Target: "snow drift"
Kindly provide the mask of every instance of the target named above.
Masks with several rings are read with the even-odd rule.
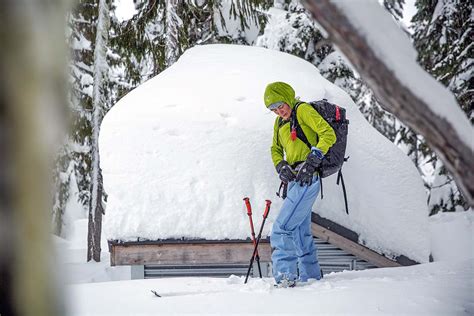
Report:
[[[248,219],[243,207],[242,197],[249,196],[253,205],[255,222],[259,225],[265,199],[273,200],[269,221],[264,232],[267,235],[282,203],[275,195],[279,182],[270,158],[270,148],[275,116],[263,106],[263,94],[266,84],[275,81],[285,81],[292,85],[302,100],[315,100],[325,98],[346,108],[350,122],[347,154],[350,158],[343,168],[348,195],[350,215],[345,214],[341,188],[336,185],[336,176],[324,179],[324,199],[316,202],[313,211],[359,233],[360,242],[377,251],[390,256],[402,254],[421,262],[427,261],[429,253],[428,213],[426,205],[426,197],[421,179],[408,157],[368,124],[347,94],[323,78],[315,67],[302,59],[283,53],[256,47],[225,45],[208,45],[195,47],[185,52],[173,66],[134,90],[118,102],[105,117],[101,127],[100,148],[105,190],[109,195],[104,227],[107,238],[124,240],[177,238],[238,239],[249,237]]]

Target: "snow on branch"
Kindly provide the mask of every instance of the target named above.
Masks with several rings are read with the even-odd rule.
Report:
[[[457,103],[454,97],[446,88],[427,73],[416,63],[416,53],[407,36],[399,28],[390,16],[375,0],[369,1],[317,0],[304,0],[304,4],[321,26],[325,28],[331,39],[340,49],[350,61],[382,102],[384,109],[394,114],[403,122],[425,138],[430,145],[438,154],[454,177],[469,205],[474,206],[474,177],[473,128]]]

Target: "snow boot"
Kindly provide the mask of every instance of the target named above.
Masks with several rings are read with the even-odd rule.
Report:
[[[291,288],[296,287],[296,280],[291,280],[284,278],[281,281],[274,285],[277,288]]]

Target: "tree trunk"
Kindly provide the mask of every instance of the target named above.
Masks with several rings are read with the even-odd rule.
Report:
[[[65,120],[63,116],[66,102],[65,70],[64,23],[65,10],[63,1],[44,1],[8,0],[2,2],[0,13],[0,41],[2,45],[0,52],[0,315],[64,315],[65,311],[62,307],[52,267],[54,260],[52,256],[50,222],[52,206],[50,202],[51,180],[49,176],[52,169],[52,154],[55,149],[51,145],[58,141],[61,130],[56,124]]]
[[[178,34],[179,24],[179,19],[177,15],[177,10],[178,0],[166,0],[166,22],[165,26],[166,30],[165,39],[165,50],[166,66],[168,67],[175,63],[178,58],[179,50]]]
[[[472,144],[468,144],[462,139],[453,126],[446,118],[440,116],[422,99],[409,90],[404,84],[375,52],[374,42],[369,44],[363,32],[351,23],[349,16],[339,7],[335,1],[327,0],[307,0],[302,2],[317,21],[327,32],[332,42],[336,44],[354,66],[377,96],[385,110],[395,114],[401,121],[418,133],[424,136],[429,145],[435,150],[451,173],[470,206],[474,206],[474,158]],[[466,122],[460,120],[459,124],[464,125],[468,124],[466,118]],[[455,111],[459,109],[453,108],[445,111]],[[469,123],[470,130],[472,134],[472,128]],[[392,49],[398,49],[395,45]]]
[[[98,17],[96,31],[96,39],[94,47],[94,80],[93,93],[92,134],[92,147],[91,194],[89,213],[88,238],[88,246],[87,261],[93,260],[100,263],[102,216],[104,214],[103,195],[103,184],[100,167],[99,145],[98,144],[100,126],[107,103],[106,89],[108,78],[107,74],[108,70],[106,57],[109,23],[109,12],[107,0],[99,0]]]

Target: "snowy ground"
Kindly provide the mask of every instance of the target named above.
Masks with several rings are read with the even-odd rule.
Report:
[[[73,222],[71,230],[68,233],[69,237],[66,239],[59,238],[54,235],[53,240],[56,247],[56,251],[58,255],[59,271],[65,284],[73,284],[125,280],[130,279],[130,267],[126,266],[116,267],[110,267],[110,256],[108,250],[107,242],[104,237],[101,244],[102,251],[101,256],[101,262],[97,263],[92,261],[86,262],[87,253],[86,249],[87,245],[87,219],[80,219]]]
[[[474,311],[474,268],[473,229],[474,214],[469,212],[436,215],[430,218],[430,228],[434,259],[443,261],[409,267],[377,269],[361,271],[347,271],[329,274],[321,281],[291,289],[273,289],[273,279],[251,279],[247,285],[243,285],[243,278],[234,276],[229,278],[168,278],[149,280],[130,280],[130,267],[109,267],[109,256],[104,239],[101,263],[85,263],[86,251],[87,219],[77,220],[68,240],[54,238],[61,257],[60,270],[67,275],[66,293],[71,315],[174,315],[187,314],[242,315],[263,314],[310,315],[319,314],[328,315],[339,314],[362,315],[472,315]],[[151,293],[151,288],[163,296],[159,299]]]
[[[414,315],[468,315],[474,313],[473,296],[473,260],[454,263],[433,263],[401,268],[389,268],[350,272],[333,273],[328,275],[321,281],[316,281],[304,286],[288,289],[274,289],[272,279],[252,279],[248,285],[243,284],[243,277],[233,276],[225,279],[213,278],[168,278],[162,279],[125,281],[75,285],[70,288],[70,292],[73,297],[72,311],[74,315],[177,315],[190,313],[204,315],[210,314],[223,315],[233,314],[258,315],[264,314],[269,315],[283,314],[296,315],[332,314],[369,315],[373,314]],[[163,296],[159,299],[151,293],[152,288]]]
[[[347,148],[352,157],[346,168],[347,184],[352,193],[349,197],[352,206],[350,215],[334,211],[341,202],[335,194],[335,184],[327,183],[324,200],[317,204],[319,213],[345,225],[365,236],[370,245],[394,251],[403,249],[426,259],[430,252],[436,262],[409,267],[340,272],[328,275],[322,280],[292,289],[274,289],[272,279],[253,279],[245,286],[241,277],[219,278],[167,278],[151,280],[130,280],[130,267],[110,267],[105,238],[102,247],[102,263],[86,263],[87,219],[74,220],[66,239],[54,238],[59,252],[59,270],[67,284],[65,293],[72,315],[178,315],[182,314],[217,315],[237,314],[296,315],[332,314],[453,315],[474,314],[474,285],[473,212],[439,215],[428,219],[423,188],[415,169],[396,147],[370,128],[347,95],[321,78],[313,66],[292,56],[254,48],[216,46],[212,48],[199,48],[185,54],[183,60],[123,99],[106,117],[103,137],[104,182],[110,198],[104,224],[113,237],[128,237],[147,236],[151,238],[190,235],[221,238],[230,232],[238,236],[248,236],[248,224],[241,197],[247,195],[260,202],[272,195],[278,183],[268,155],[273,117],[261,104],[261,95],[267,82],[284,78],[300,90],[303,98],[309,100],[326,97],[339,104],[345,104],[351,116],[352,139]],[[220,89],[206,88],[206,81],[214,78],[220,82]],[[209,76],[211,71],[218,72],[227,69],[227,75]],[[276,200],[271,217],[277,213],[278,204]],[[152,288],[163,296],[159,298],[151,293]],[[187,93],[180,96],[185,85]],[[257,201],[254,208],[261,209]]]

